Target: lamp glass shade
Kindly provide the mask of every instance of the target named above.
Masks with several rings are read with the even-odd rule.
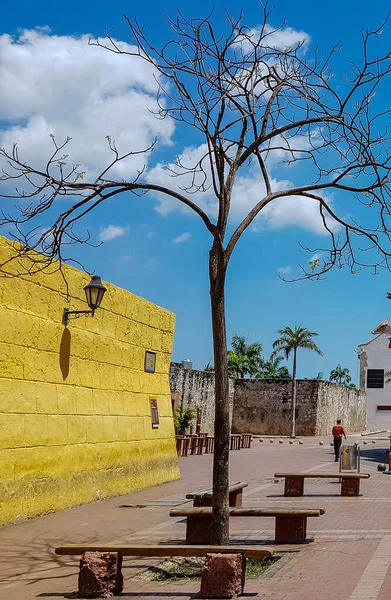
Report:
[[[99,307],[101,303],[106,290],[99,276],[94,275],[91,280],[89,284],[85,286],[84,290],[85,290],[87,304],[93,312]]]

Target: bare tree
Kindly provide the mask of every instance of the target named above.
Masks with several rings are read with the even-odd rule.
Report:
[[[109,36],[102,42],[91,42],[117,54],[129,54],[152,65],[156,71],[159,90],[156,117],[174,119],[206,148],[195,164],[185,164],[180,158],[165,167],[172,179],[172,185],[166,186],[150,180],[148,169],[141,170],[133,180],[126,181],[113,177],[113,167],[137,154],[153,152],[155,146],[120,153],[114,141],[107,138],[114,160],[92,181],[85,181],[77,165],[71,165],[65,151],[71,140],[59,144],[53,139],[54,149],[44,168],[25,163],[17,147],[1,150],[1,156],[8,161],[1,178],[4,187],[3,198],[20,200],[17,212],[11,209],[3,212],[2,224],[13,224],[16,239],[21,242],[20,255],[31,258],[31,272],[56,264],[59,268],[68,257],[65,253],[67,245],[90,240],[76,235],[74,226],[101,203],[124,192],[140,197],[147,193],[157,193],[174,198],[191,209],[200,217],[212,238],[209,259],[210,289],[216,385],[215,416],[215,449],[213,471],[213,543],[226,544],[229,539],[228,487],[229,479],[229,422],[225,290],[227,268],[235,246],[245,231],[266,207],[282,198],[293,205],[303,197],[315,203],[329,240],[327,247],[320,248],[322,259],[303,271],[302,277],[318,278],[335,266],[348,266],[353,273],[363,266],[389,268],[390,166],[387,128],[384,124],[390,111],[378,112],[374,99],[391,70],[390,54],[377,56],[371,45],[383,30],[362,31],[362,57],[348,64],[349,73],[339,79],[332,69],[332,62],[341,46],[335,44],[324,57],[316,48],[310,55],[305,40],[289,48],[276,43],[276,34],[283,35],[284,25],[276,29],[269,25],[271,11],[266,4],[261,10],[261,25],[254,30],[244,25],[242,14],[236,19],[226,13],[225,33],[221,35],[222,23],[214,28],[214,15],[189,20],[179,13],[174,20],[169,19],[173,37],[162,49],[154,46],[137,20],[126,18],[135,50],[126,49]],[[262,181],[257,201],[232,233],[227,231],[237,175],[246,173],[250,169],[257,169]],[[300,163],[306,166],[307,177],[304,183],[294,186],[274,186],[270,171],[273,157],[286,164]],[[329,201],[327,191],[337,191],[348,198],[349,208],[343,202],[339,211]],[[212,192],[217,206],[216,218],[203,208],[203,198]],[[49,212],[56,215],[43,234],[37,234],[41,216]],[[72,201],[65,206],[55,201],[64,195]]]

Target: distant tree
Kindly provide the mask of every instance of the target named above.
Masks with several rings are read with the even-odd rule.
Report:
[[[196,416],[196,411],[191,408],[185,408],[179,407],[174,412],[174,424],[176,431],[181,434],[185,434],[187,430],[190,426]]]
[[[268,360],[264,360],[262,368],[256,375],[256,379],[281,379],[290,380],[291,376],[287,367],[285,366],[280,366],[282,361],[284,360],[284,356],[278,355],[276,356],[271,356]]]
[[[248,344],[245,337],[235,334],[232,338],[231,343],[232,349],[228,351],[228,367],[229,375],[234,377],[243,378],[247,375],[251,376],[255,376],[263,364],[262,351],[262,344],[257,342]]]
[[[291,400],[291,437],[295,437],[296,433],[296,379],[297,353],[298,348],[311,350],[322,356],[323,354],[314,341],[313,338],[320,334],[298,326],[293,329],[287,326],[277,331],[281,337],[276,340],[273,344],[274,351],[271,356],[276,356],[280,351],[285,354],[286,360],[293,353],[292,387]]]
[[[316,375],[315,380],[323,380],[324,378],[324,372],[318,372],[317,377]]]
[[[210,364],[210,360],[204,368],[204,371],[209,372],[214,372],[214,366]]]
[[[347,368],[342,368],[340,364],[338,364],[335,369],[333,369],[330,373],[329,381],[333,381],[339,383],[349,384],[351,381],[351,377],[349,373],[349,369]]]

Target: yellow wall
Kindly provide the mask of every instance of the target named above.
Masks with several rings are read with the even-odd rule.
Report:
[[[72,319],[67,329],[62,324],[62,315],[65,305],[74,311],[87,309],[83,288],[91,278],[71,267],[65,268],[70,297],[67,301],[65,286],[60,273],[12,276],[24,272],[21,263],[11,262],[4,268],[0,277],[0,525],[112,495],[120,494],[178,478],[179,474],[175,445],[168,376],[175,318],[172,313],[113,285],[105,284],[108,290],[95,316]],[[157,368],[154,374],[144,372],[145,349],[157,351]],[[150,398],[157,398],[160,418],[160,427],[154,430],[151,423]],[[0,236],[0,265],[12,252],[12,243]]]

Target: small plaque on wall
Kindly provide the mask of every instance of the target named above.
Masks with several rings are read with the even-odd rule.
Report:
[[[146,350],[145,355],[145,372],[154,373],[155,373],[156,369],[156,352],[151,352],[153,351]]]
[[[159,416],[157,400],[156,399],[152,399],[150,400],[151,408],[151,412],[152,428],[159,428]]]

